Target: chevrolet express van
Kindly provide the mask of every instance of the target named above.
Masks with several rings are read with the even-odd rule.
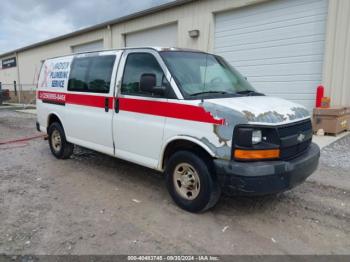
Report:
[[[246,79],[220,56],[198,51],[169,48],[125,48],[127,49],[84,53],[48,59],[43,63],[38,83],[37,98],[37,129],[48,134],[49,145],[52,153],[57,159],[68,159],[73,152],[74,144],[163,172],[166,178],[166,186],[173,200],[182,208],[191,212],[200,212],[212,207],[216,204],[222,191],[234,195],[256,195],[273,194],[287,190],[301,183],[317,168],[320,152],[318,146],[312,142],[312,130],[309,112],[302,106],[280,98],[268,97],[256,91]]]

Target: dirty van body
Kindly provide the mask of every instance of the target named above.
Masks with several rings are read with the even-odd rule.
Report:
[[[184,209],[193,212],[201,212],[216,205],[222,191],[232,195],[258,195],[273,194],[290,189],[304,181],[317,168],[320,152],[318,146],[312,142],[312,130],[309,112],[302,106],[279,98],[269,97],[257,92],[244,77],[219,56],[192,50],[168,48],[126,48],[128,49],[83,53],[48,59],[43,63],[38,83],[37,98],[37,130],[48,134],[51,152],[59,159],[68,159],[73,152],[74,145],[78,145],[164,172],[169,193],[175,202]]]

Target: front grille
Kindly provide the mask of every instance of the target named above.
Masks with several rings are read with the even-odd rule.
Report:
[[[295,123],[285,126],[278,127],[277,129],[281,143],[280,150],[280,159],[287,160],[296,157],[305,151],[311,143],[312,139],[312,127],[311,120],[307,120],[297,123]]]
[[[297,123],[295,123],[284,126],[278,127],[278,132],[280,137],[285,137],[299,133],[301,131],[312,131],[312,127],[311,120],[308,120]]]

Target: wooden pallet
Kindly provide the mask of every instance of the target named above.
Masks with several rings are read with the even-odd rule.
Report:
[[[337,133],[324,132],[324,136],[332,136],[336,137],[341,134],[346,132],[350,131],[349,129],[344,129],[346,130],[342,130]],[[317,135],[317,131],[313,131],[313,134],[316,135]]]

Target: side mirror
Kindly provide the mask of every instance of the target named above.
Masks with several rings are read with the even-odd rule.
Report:
[[[140,80],[140,90],[143,92],[155,94],[159,95],[163,95],[164,93],[164,88],[162,87],[157,87],[156,84],[156,75],[151,73],[144,73],[146,74],[142,74]]]

